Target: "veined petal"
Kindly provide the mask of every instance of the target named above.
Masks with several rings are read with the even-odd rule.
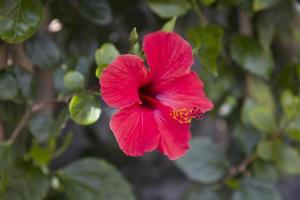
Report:
[[[134,55],[125,54],[117,57],[109,66],[105,68],[100,78],[101,93],[102,97],[107,104],[113,107],[120,108],[125,107],[131,105],[135,103],[141,103],[138,92],[140,86],[144,84],[148,76],[148,72],[143,63],[143,60],[138,57]]]
[[[184,155],[189,148],[189,141],[191,137],[191,135],[189,129],[189,124],[181,124],[177,121],[172,119],[170,116],[171,108],[164,106],[160,106],[160,108],[156,111],[155,116],[158,126],[160,133],[160,140],[158,148],[161,152],[167,156],[170,160],[174,160],[179,158]]]
[[[140,156],[149,151],[155,150],[158,146],[160,137],[157,124],[155,120],[153,111],[147,108],[137,104],[136,104],[120,110],[112,117],[110,122],[110,126],[117,141],[120,147],[126,155],[133,156]]]
[[[212,109],[214,104],[206,97],[203,86],[204,87],[203,83],[196,73],[192,72],[171,81],[163,82],[159,82],[154,85],[154,90],[158,92],[158,95],[155,97],[163,104],[171,107],[174,109],[192,108],[195,107],[201,110],[203,113]]]
[[[190,72],[191,67],[193,63],[192,48],[188,42],[184,40],[181,36],[176,33],[172,32],[165,32],[159,31],[146,35],[144,39],[143,48],[149,65],[151,69],[151,74],[154,80],[164,80],[178,77],[186,74]]]

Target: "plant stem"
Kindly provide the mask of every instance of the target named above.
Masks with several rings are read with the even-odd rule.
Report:
[[[26,111],[21,118],[21,119],[14,130],[13,131],[9,139],[9,141],[13,143],[18,137],[21,133],[23,129],[27,124],[27,123],[33,114],[45,108],[50,105],[57,103],[65,103],[72,97],[70,96],[66,96],[66,97],[59,99],[55,99],[45,102],[40,102],[32,104]]]
[[[199,6],[197,2],[195,1],[197,0],[191,0],[191,3],[192,7],[198,18],[200,23],[203,25],[207,25],[208,23],[206,16],[204,15]]]

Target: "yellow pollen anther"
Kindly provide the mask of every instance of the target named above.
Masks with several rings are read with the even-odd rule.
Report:
[[[191,123],[192,119],[201,119],[202,117],[202,113],[201,109],[197,109],[196,107],[192,108],[184,108],[176,110],[172,110],[170,114],[170,117],[175,120],[182,124],[187,124]]]

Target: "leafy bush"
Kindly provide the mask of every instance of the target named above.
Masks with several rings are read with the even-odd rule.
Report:
[[[0,0],[0,187],[0,196],[2,200],[81,199],[93,200],[100,199],[154,199],[156,195],[150,195],[142,185],[144,175],[155,177],[157,173],[161,175],[154,180],[164,182],[174,175],[172,193],[182,182],[186,184],[175,197],[168,193],[164,196],[160,194],[160,199],[189,199],[276,200],[282,198],[275,186],[278,180],[283,177],[300,175],[300,40],[300,21],[299,3],[294,0],[147,0],[143,1],[93,0]],[[111,110],[102,102],[98,81],[103,69],[108,65],[122,52],[144,57],[140,43],[144,35],[160,29],[179,32],[192,44],[196,62],[194,67],[204,81],[207,95],[215,104],[214,110],[205,116],[203,121],[193,122],[191,148],[185,156],[174,162],[154,153],[148,154],[141,158],[126,158],[115,144],[108,127]]]

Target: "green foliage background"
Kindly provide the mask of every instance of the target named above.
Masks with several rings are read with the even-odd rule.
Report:
[[[88,0],[0,0],[0,200],[83,200],[179,199],[190,200],[278,200],[283,198],[276,185],[284,178],[300,175],[300,3],[294,0]],[[196,60],[194,68],[205,82],[207,95],[213,100],[215,107],[204,119],[193,123],[191,149],[185,157],[173,162],[154,152],[139,158],[129,158],[120,152],[108,127],[112,111],[102,101],[99,91],[98,78],[104,68],[120,53],[131,53],[143,57],[140,45],[145,34],[158,30],[179,32],[192,44]],[[291,200],[291,196],[284,199]]]

